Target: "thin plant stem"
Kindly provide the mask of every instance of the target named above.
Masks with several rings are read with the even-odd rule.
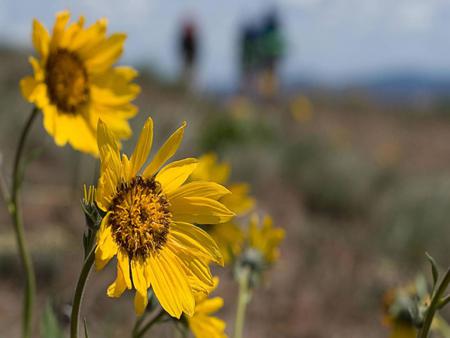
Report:
[[[143,337],[146,332],[157,323],[164,317],[166,313],[165,312],[163,309],[161,309],[158,314],[145,325],[142,329],[138,330],[135,331],[137,332],[133,332],[133,338],[139,338]]]
[[[31,258],[25,240],[23,221],[19,201],[20,189],[23,171],[22,164],[23,160],[23,156],[26,140],[32,125],[38,113],[38,109],[34,107],[21,133],[18,146],[15,155],[12,176],[12,183],[10,197],[8,204],[8,210],[11,216],[17,243],[19,251],[19,255],[25,272],[25,285],[23,305],[22,326],[22,338],[28,338],[31,336],[31,331],[36,283],[34,270]]]
[[[135,322],[132,332],[132,337],[134,338],[138,332],[145,318],[146,313],[144,313],[144,314],[138,317]]]
[[[426,312],[426,314],[422,328],[419,331],[417,337],[420,338],[427,338],[436,312],[438,310],[440,301],[450,282],[450,269],[449,269],[441,281],[435,292],[432,296],[431,302]]]
[[[78,332],[80,312],[81,305],[85,287],[88,277],[92,267],[95,260],[95,246],[86,258],[85,260],[78,279],[74,295],[72,307],[70,329],[70,338],[78,338]]]
[[[234,338],[243,338],[243,333],[245,320],[246,308],[250,298],[250,294],[249,281],[251,272],[249,267],[244,267],[239,277],[239,291],[237,307],[236,314],[234,334]]]

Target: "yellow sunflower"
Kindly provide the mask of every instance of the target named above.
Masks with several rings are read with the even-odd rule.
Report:
[[[97,156],[96,127],[100,117],[119,138],[129,138],[132,132],[127,120],[137,114],[137,107],[130,103],[140,91],[139,86],[130,82],[137,76],[137,72],[129,67],[112,67],[121,55],[126,35],[120,32],[106,37],[107,21],[103,19],[88,27],[84,28],[84,17],[80,17],[78,21],[67,26],[70,16],[68,10],[57,14],[52,34],[36,19],[33,23],[32,41],[39,58],[29,57],[35,75],[23,78],[20,83],[23,96],[43,112],[43,121],[46,131],[51,135],[58,146],[63,146],[68,142],[74,149],[92,154]]]
[[[269,216],[265,216],[262,223],[262,226],[259,225],[259,219],[256,214],[251,217],[248,233],[248,243],[250,248],[255,249],[260,252],[263,257],[265,262],[269,264],[273,264],[278,259],[279,255],[279,248],[280,242],[285,238],[285,233],[283,229],[279,228],[274,228],[272,218]]]
[[[219,163],[216,154],[212,153],[208,153],[200,157],[198,165],[195,171],[191,175],[189,179],[193,181],[202,180],[212,181],[226,186],[232,193],[221,197],[220,202],[239,216],[243,216],[254,207],[255,201],[249,194],[249,185],[245,183],[236,183],[228,184],[231,169],[229,164],[225,162]],[[208,227],[208,232],[218,245],[224,259],[225,265],[231,261],[233,256],[237,256],[241,250],[244,239],[244,234],[238,225],[233,222],[229,222],[224,224],[219,224]]]
[[[223,307],[223,299],[220,297],[208,298],[204,295],[202,295],[196,299],[195,314],[187,319],[189,327],[196,338],[226,338],[227,336],[224,332],[226,325],[224,321],[210,315],[216,312]],[[219,282],[218,277],[214,277],[214,289],[216,288]]]
[[[229,179],[231,171],[230,165],[225,162],[219,163],[216,154],[212,153],[208,153],[199,158],[199,163],[196,169],[189,178],[194,181],[199,180],[203,180],[212,181],[227,187],[232,193],[223,197],[220,201],[224,204],[238,216],[242,216],[248,212],[254,207],[255,201],[249,194],[250,189],[248,184],[244,183],[229,183]]]
[[[143,313],[147,304],[147,290],[151,287],[161,305],[171,316],[179,318],[183,312],[193,316],[195,305],[194,295],[208,294],[213,286],[213,281],[208,264],[212,261],[223,265],[222,258],[217,246],[208,234],[191,223],[214,224],[228,221],[235,214],[216,200],[229,193],[226,188],[216,183],[203,181],[184,183],[197,165],[197,159],[189,158],[163,165],[176,153],[183,136],[185,124],[175,131],[154,156],[145,169],[140,170],[146,162],[152,146],[153,132],[153,122],[149,117],[144,126],[133,154],[129,160],[124,153],[121,157],[116,138],[101,120],[98,126],[98,142],[101,164],[101,174],[97,185],[96,201],[99,208],[106,212],[97,236],[96,260],[96,269],[102,269],[113,256],[117,257],[117,278],[109,287],[107,293],[110,297],[118,297],[127,289],[135,289],[135,310],[138,315]]]

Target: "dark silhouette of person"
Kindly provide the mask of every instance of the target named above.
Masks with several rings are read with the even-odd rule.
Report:
[[[183,79],[187,84],[192,80],[193,70],[195,66],[197,60],[198,48],[198,40],[196,26],[192,20],[186,20],[183,25],[181,31],[179,44],[180,54],[182,59],[183,65]]]

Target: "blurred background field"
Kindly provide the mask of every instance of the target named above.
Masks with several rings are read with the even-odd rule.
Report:
[[[409,36],[403,26],[382,28],[383,17],[375,1],[366,1],[365,13],[376,22],[358,23],[363,29],[358,41],[350,32],[343,32],[342,43],[356,53],[359,45],[363,50],[353,72],[339,47],[327,47],[328,40],[311,44],[307,37],[309,28],[316,35],[317,25],[329,15],[330,7],[350,11],[353,1],[336,1],[343,6],[318,1],[279,1],[277,16],[285,50],[272,69],[276,82],[259,68],[253,68],[242,77],[235,75],[231,81],[208,69],[220,66],[228,54],[216,50],[217,62],[206,49],[221,42],[206,34],[212,22],[205,21],[205,13],[219,11],[211,5],[193,5],[175,13],[186,13],[198,33],[200,55],[192,68],[181,73],[181,63],[164,63],[165,53],[150,52],[149,60],[142,56],[147,50],[161,45],[151,32],[141,50],[136,41],[146,36],[126,20],[120,21],[120,7],[103,12],[84,3],[75,7],[77,13],[89,9],[88,17],[109,15],[113,30],[130,28],[131,51],[127,51],[128,57],[140,71],[138,82],[143,91],[136,102],[141,112],[132,121],[133,130],[139,130],[147,115],[155,119],[157,145],[184,120],[189,122],[179,157],[213,151],[232,165],[232,180],[249,182],[260,209],[272,214],[275,224],[284,228],[287,234],[281,248],[281,260],[267,274],[264,286],[258,289],[248,310],[246,338],[385,337],[389,334],[382,320],[382,302],[385,291],[411,281],[418,273],[430,271],[423,252],[428,251],[443,266],[450,265],[450,50],[442,51],[438,40],[450,13],[450,6],[432,0],[428,7],[421,0],[394,6],[414,26]],[[57,148],[40,123],[36,123],[28,146],[37,153],[27,169],[23,195],[25,222],[38,275],[39,305],[51,299],[62,323],[68,325],[67,310],[82,260],[81,236],[85,226],[79,202],[83,183],[94,183],[97,168],[95,159],[74,152],[69,147]],[[0,11],[0,18],[19,13],[16,26],[18,42],[4,36],[0,54],[0,169],[9,176],[19,132],[31,107],[20,96],[18,81],[32,70],[27,62],[31,21],[24,18],[42,15],[50,23],[55,11],[72,4],[58,4],[58,8],[49,12],[31,7],[25,15],[8,0]],[[132,294],[115,301],[107,298],[104,291],[112,278],[114,267],[109,265],[108,270],[91,274],[84,305],[93,337],[125,337],[133,323]],[[5,206],[0,206],[0,337],[18,337],[21,299],[22,272],[17,260],[15,243]],[[222,281],[218,291],[227,301],[219,316],[228,322],[228,333],[232,332],[235,306],[236,288],[228,270],[216,269]],[[255,15],[239,19],[249,22],[273,10],[273,5],[252,0]],[[161,31],[183,31],[183,14],[169,16],[171,29],[163,25]],[[391,47],[389,60],[379,49],[371,55],[366,49],[372,46],[363,40],[372,38],[378,23],[380,31],[373,42],[373,49]],[[180,59],[174,33],[163,36],[171,38],[171,61]],[[326,52],[336,51],[335,65],[327,67],[320,48]],[[310,25],[289,26],[295,13]],[[173,13],[172,6],[157,4],[154,11]],[[162,325],[159,337],[172,337],[173,333]],[[307,62],[317,52],[318,63],[309,69]],[[365,59],[372,68],[362,72],[358,67]],[[225,48],[233,43],[236,54],[240,47],[235,39],[224,43]],[[230,72],[239,73],[239,63],[235,57]],[[136,140],[135,136],[123,146],[129,152]],[[383,41],[390,28],[399,35]],[[424,57],[428,53],[442,54],[438,60]],[[339,23],[347,17],[338,11],[335,18]],[[406,52],[416,53],[417,57],[403,60]],[[143,2],[132,2],[131,7],[137,9]],[[233,14],[240,7],[232,1]],[[229,36],[216,29],[221,39]]]

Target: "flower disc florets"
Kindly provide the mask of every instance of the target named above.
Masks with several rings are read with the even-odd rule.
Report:
[[[59,49],[49,55],[46,65],[46,82],[48,89],[50,100],[57,106],[60,111],[70,114],[74,114],[83,104],[87,103],[89,96],[88,75],[83,63],[76,54],[65,49]]]
[[[147,179],[137,176],[129,182],[120,184],[115,197],[112,202],[110,209],[110,222],[112,230],[112,234],[115,241],[121,248],[127,252],[130,258],[146,258],[158,252],[166,243],[172,216],[169,210],[170,205],[165,195],[162,191],[161,186],[154,178]]]

